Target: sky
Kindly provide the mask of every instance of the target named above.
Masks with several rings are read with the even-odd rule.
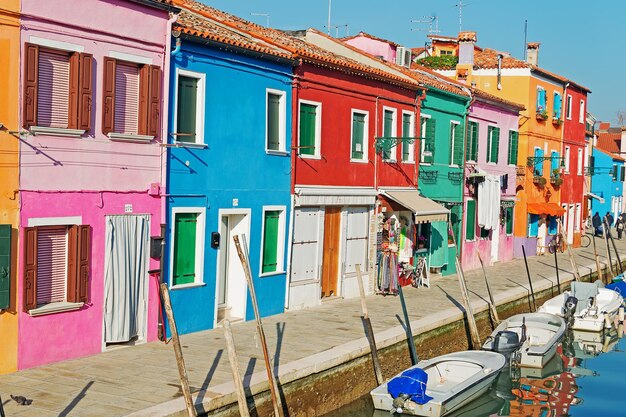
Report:
[[[524,47],[524,26],[527,19],[527,42],[541,42],[538,66],[566,77],[591,90],[588,109],[597,119],[615,124],[617,111],[626,109],[626,83],[613,80],[610,74],[615,70],[619,76],[626,66],[626,51],[621,30],[626,9],[626,0],[598,0],[593,2],[578,0],[462,0],[462,30],[477,31],[478,45],[511,53],[515,57],[523,59]],[[363,31],[408,47],[423,46],[427,40],[428,24],[416,22],[427,20],[429,16],[437,16],[440,36],[457,36],[459,29],[459,0],[331,0],[331,35],[341,37]],[[329,0],[199,0],[211,6],[259,24],[266,25],[267,17],[252,14],[269,14],[269,26],[279,29],[296,29],[315,28],[327,32]],[[607,67],[609,61],[615,63],[615,67]]]

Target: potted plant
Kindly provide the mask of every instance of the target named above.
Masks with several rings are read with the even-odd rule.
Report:
[[[545,120],[548,118],[548,114],[546,110],[540,107],[540,108],[537,109],[536,115],[536,119],[539,120]]]
[[[562,119],[555,117],[553,117],[552,121],[553,125],[557,126],[561,126],[563,122]]]
[[[418,249],[422,249],[425,247],[426,241],[426,237],[422,235],[419,235],[417,241],[418,239],[417,245]]]
[[[533,183],[541,187],[545,186],[545,185],[547,182],[546,178],[542,176],[537,176],[536,174],[533,178]]]

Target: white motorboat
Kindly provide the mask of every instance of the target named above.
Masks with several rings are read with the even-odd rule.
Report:
[[[539,311],[554,314],[565,318],[568,323],[573,330],[579,330],[597,332],[601,331],[604,327],[610,327],[618,313],[619,307],[623,305],[623,298],[618,292],[608,289],[600,287],[601,283],[572,282],[570,291],[566,291],[559,295],[545,302],[538,310]]]
[[[438,417],[447,415],[485,393],[506,363],[505,357],[499,353],[483,351],[465,351],[448,354],[425,360],[395,376],[390,380],[371,391],[371,395],[375,409],[403,414],[430,417]],[[415,383],[415,373],[419,373],[425,377]],[[418,387],[419,393],[413,390]]]
[[[528,313],[515,315],[501,322],[484,344],[482,349],[497,352],[507,355],[512,355],[512,359],[521,367],[543,368],[555,354],[559,340],[568,328],[562,318],[552,314],[544,313]]]

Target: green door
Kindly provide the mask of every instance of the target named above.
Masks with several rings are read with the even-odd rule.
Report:
[[[7,224],[2,224],[0,227],[0,310],[7,309],[10,305],[10,285],[11,243],[11,225]]]
[[[176,213],[175,218],[174,247],[173,285],[189,284],[195,282],[196,273],[195,269],[196,259],[196,244],[197,222],[198,213]]]
[[[177,132],[176,140],[181,142],[196,143],[198,138],[196,136],[196,115],[197,101],[198,79],[184,76],[179,76],[178,81],[177,114]]]

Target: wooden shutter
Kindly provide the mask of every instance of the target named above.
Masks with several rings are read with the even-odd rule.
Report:
[[[624,182],[626,178],[626,167],[622,166],[621,167],[620,181]]]
[[[403,138],[402,143],[402,161],[411,161],[411,156],[410,147],[411,149],[409,138],[413,137],[413,132],[411,132],[411,114],[402,114],[402,134]]]
[[[10,272],[11,262],[11,233],[12,229],[10,224],[0,224],[0,310],[9,308],[10,304],[10,286],[11,276]]]
[[[160,124],[160,111],[161,89],[161,81],[162,75],[160,67],[150,65],[150,82],[148,104],[149,102],[148,119],[148,124],[147,135],[157,137]]]
[[[68,123],[68,127],[72,129],[78,129],[78,115],[80,88],[80,54],[76,52],[70,55],[69,62],[69,88]]]
[[[299,138],[300,154],[307,155],[315,155],[316,117],[317,119],[317,106],[303,103],[300,103],[300,121]]]
[[[386,139],[393,136],[393,117],[394,113],[389,110],[384,110],[383,125],[383,135]],[[391,156],[391,149],[387,150],[383,150],[382,156],[384,160],[388,160],[392,159]]]
[[[77,247],[78,251],[77,262],[78,271],[77,276],[78,280],[77,287],[77,301],[84,303],[88,301],[89,289],[90,264],[91,258],[91,227],[87,225],[78,226],[78,242]]]
[[[148,85],[147,80],[149,76],[144,74],[149,74],[147,66],[143,66],[140,74],[140,70],[136,64],[130,64],[117,61],[115,73],[115,94],[114,119],[114,129],[116,133],[131,134],[146,134],[147,130],[147,101]]]
[[[553,177],[555,174],[555,172],[554,171],[559,169],[559,153],[555,151],[552,151],[551,154],[551,173],[550,173]]]
[[[464,140],[464,126],[460,123],[458,124],[453,124],[453,132],[452,134],[454,138],[453,142],[452,157],[452,164],[459,166],[463,165]]]
[[[518,132],[510,130],[509,133],[509,138],[508,161],[508,165],[517,165],[518,145]]]
[[[618,166],[615,164],[614,164],[612,169],[612,173],[613,181],[617,181],[618,175]]]
[[[37,261],[38,257],[37,244],[37,238],[38,230],[36,227],[24,228],[24,310],[26,312],[37,307],[37,273],[38,265]]]
[[[555,92],[554,95],[554,105],[553,103],[554,111],[554,117],[558,119],[560,119],[562,114],[562,99],[560,94]]]
[[[68,128],[69,124],[70,96],[70,84],[71,80],[70,75],[70,57],[68,53],[41,49],[39,52],[38,77],[37,124],[41,126],[59,128]]]
[[[267,127],[267,149],[276,151],[280,150],[280,104],[281,96],[277,94],[269,93],[267,95],[267,121],[266,119]]]
[[[365,114],[353,113],[352,120],[352,151],[351,158],[357,160],[363,159],[364,155],[364,145],[365,123]]]
[[[103,115],[102,130],[104,134],[107,134],[114,131],[115,127],[115,84],[116,64],[116,60],[108,57],[104,57],[103,67],[104,65],[103,98]]]
[[[38,76],[39,46],[27,43],[25,45],[25,52],[24,83],[23,124],[25,128],[37,125],[38,88]]]
[[[78,123],[77,128],[87,131],[91,130],[92,102],[92,97],[93,93],[92,86],[92,74],[93,58],[91,54],[81,53],[80,56],[80,63],[79,68],[80,72],[79,77],[79,86],[80,84],[78,99],[78,113],[77,117]]]
[[[137,113],[138,117],[137,122],[137,133],[143,135],[148,135],[150,96],[150,65],[143,65],[138,68],[132,64],[133,69],[127,77],[135,77],[135,71],[138,71],[138,104]],[[132,106],[127,110],[130,114],[126,115],[127,120],[133,113],[134,108]],[[132,98],[134,88],[128,92],[127,100]],[[128,105],[135,104],[127,101]],[[130,70],[130,64],[127,69]]]
[[[466,226],[465,239],[470,241],[475,239],[475,230],[476,208],[476,200],[467,200],[467,210],[466,215],[467,217],[466,222]]]
[[[506,210],[506,234],[509,235],[513,233],[513,207],[507,207]]]
[[[277,260],[278,252],[278,237],[279,227],[280,211],[265,211],[264,222],[263,251],[262,256],[262,273],[274,272],[277,271],[278,259]]]
[[[498,163],[499,151],[500,129],[496,127],[493,127],[491,131],[491,162]]]
[[[198,213],[176,213],[174,221],[175,225],[174,242],[174,259],[172,285],[186,284],[195,282],[195,277],[196,273],[195,268],[197,224]]]
[[[544,160],[542,159],[544,154],[542,149],[536,148],[534,153],[535,155],[535,171],[534,175],[539,176],[543,176],[543,166]]]
[[[77,302],[78,298],[78,260],[79,244],[78,242],[79,238],[78,225],[73,225],[68,228],[67,246],[68,250],[67,263],[67,281],[66,296],[68,302]]]
[[[425,138],[424,151],[432,152],[430,156],[425,156],[422,158],[423,162],[428,163],[433,163],[435,156],[435,140],[436,124],[436,120],[430,118],[426,118],[425,127]]]

